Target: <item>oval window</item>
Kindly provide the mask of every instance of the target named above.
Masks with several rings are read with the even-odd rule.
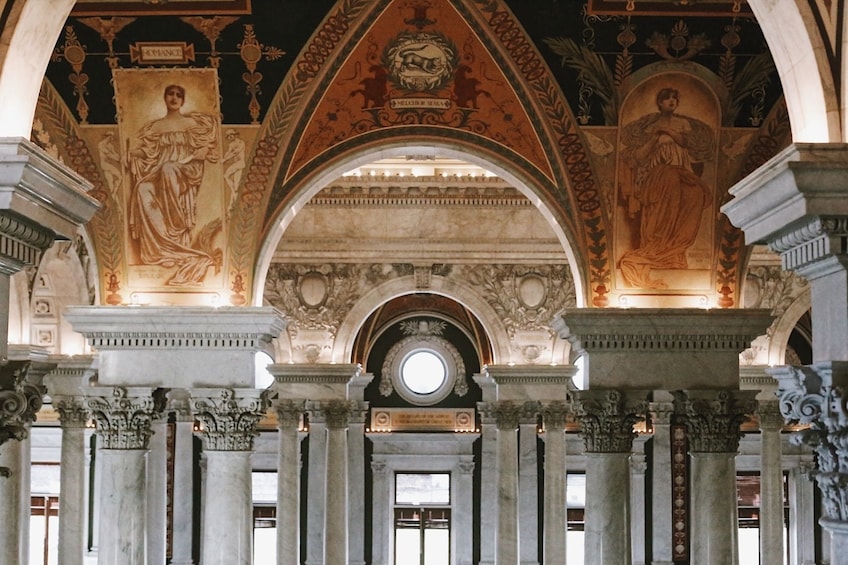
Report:
[[[416,394],[425,395],[434,393],[441,388],[447,376],[445,364],[441,357],[431,350],[419,350],[410,354],[403,362],[401,369],[401,377],[404,384],[407,388]]]

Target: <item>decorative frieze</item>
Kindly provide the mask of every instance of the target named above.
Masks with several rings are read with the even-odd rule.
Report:
[[[268,391],[253,389],[195,389],[191,391],[192,397],[192,409],[201,425],[201,434],[205,449],[213,451],[252,451],[257,424],[265,415],[268,404]]]
[[[848,474],[843,470],[848,469],[848,410],[845,399],[848,394],[848,362],[826,362],[805,366],[786,366],[773,368],[768,371],[778,382],[779,410],[786,419],[809,427],[793,435],[793,442],[809,445],[816,454],[816,469],[812,473],[821,491],[826,516],[833,520],[848,521]]]
[[[846,254],[843,243],[848,234],[848,216],[818,216],[806,217],[804,223],[795,225],[791,230],[783,231],[780,235],[769,241],[769,247],[774,251],[780,254],[784,269],[796,271],[800,274],[809,278],[814,277],[822,266],[822,260],[830,256]]]
[[[576,418],[580,424],[586,452],[591,453],[629,453],[632,448],[632,442],[635,437],[634,424],[643,420],[648,405],[646,400],[647,392],[635,390],[623,391],[611,389],[588,389],[574,392],[574,410]]]
[[[86,405],[96,423],[99,445],[102,449],[147,450],[152,431],[151,426],[152,419],[159,417],[166,401],[164,389],[153,389],[145,387],[93,387],[86,390]]]
[[[674,392],[674,401],[677,414],[684,417],[684,421],[687,428],[690,452],[734,453],[738,450],[739,442],[743,434],[739,427],[757,410],[756,391],[722,390],[695,390]]]

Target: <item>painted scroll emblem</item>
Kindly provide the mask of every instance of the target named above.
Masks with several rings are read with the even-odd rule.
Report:
[[[446,38],[440,34],[423,32],[415,33],[403,32],[387,45],[383,55],[383,64],[389,71],[389,78],[401,87],[414,92],[434,91],[440,88],[452,77],[458,60],[455,46]]]

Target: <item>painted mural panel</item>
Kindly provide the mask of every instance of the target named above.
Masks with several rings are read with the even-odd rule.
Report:
[[[222,137],[216,73],[214,69],[178,70],[116,70],[114,76],[122,164],[126,170],[122,194],[127,246],[128,282],[131,289],[162,289],[168,291],[219,288],[223,285],[223,227],[229,196],[223,182]]]
[[[716,212],[716,166],[719,119],[718,105],[710,90],[698,79],[683,73],[669,73],[646,80],[635,88],[622,106],[622,126],[619,131],[619,153],[617,178],[616,237],[617,283],[623,289],[642,289],[656,291],[711,290],[713,235]]]

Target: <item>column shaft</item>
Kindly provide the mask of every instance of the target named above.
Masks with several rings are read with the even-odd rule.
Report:
[[[306,507],[307,515],[307,529],[306,548],[307,552],[306,565],[322,565],[324,556],[324,515],[326,503],[326,487],[324,478],[327,472],[327,448],[326,427],[324,421],[315,414],[311,412],[309,427],[308,478]]]
[[[300,561],[300,444],[298,433],[301,409],[292,403],[277,407],[279,441],[278,464],[277,519],[277,565],[299,565]]]
[[[103,565],[147,565],[145,540],[146,502],[145,484],[146,450],[136,449],[102,449],[99,454],[103,470],[101,477],[103,495],[100,502],[100,525],[98,555],[98,564]]]
[[[386,527],[392,523],[391,512],[392,502],[389,495],[391,491],[390,474],[387,469],[385,460],[374,458],[371,462],[373,483],[372,510],[372,563],[393,563],[392,551],[394,547],[394,537],[391,530]]]
[[[364,545],[365,533],[365,497],[364,492],[365,474],[364,470],[365,460],[365,410],[352,412],[347,434],[348,454],[348,482],[349,486],[348,495],[348,536],[350,565],[365,565],[365,549]]]
[[[631,564],[630,529],[630,453],[586,453],[586,498],[585,521],[585,565],[627,565]]]
[[[784,558],[783,526],[784,522],[783,487],[783,475],[781,463],[781,430],[784,420],[780,413],[776,402],[762,403],[758,411],[761,432],[760,513],[760,558],[763,563],[781,563]]]
[[[543,560],[546,565],[566,565],[567,509],[566,486],[567,471],[566,464],[566,440],[564,428],[557,429],[548,425],[546,420],[544,470],[544,535]]]
[[[481,428],[481,440],[482,444],[481,467],[480,540],[480,565],[494,565],[497,543],[497,526],[499,501],[497,475],[497,429],[493,422],[484,413]]]
[[[652,503],[651,507],[652,565],[671,565],[673,560],[673,515],[671,435],[671,417],[673,406],[669,398],[669,402],[655,402],[651,404],[653,431],[652,439],[651,482]]]
[[[454,530],[453,534],[455,549],[455,562],[459,565],[471,565],[473,556],[473,473],[474,467],[473,456],[468,455],[461,458],[456,475],[456,487],[454,491],[456,495],[454,505],[455,510],[453,514]]]
[[[250,565],[252,561],[252,535],[253,523],[251,493],[251,476],[250,451],[220,451],[206,450],[207,463],[204,532],[204,565]]]
[[[149,443],[149,451],[147,457],[147,554],[150,561],[155,563],[166,562],[167,520],[167,423],[163,418],[152,423],[151,428],[153,433]]]
[[[0,563],[20,563],[24,549],[22,541],[21,506],[23,498],[29,491],[28,485],[24,484],[21,474],[23,462],[22,460],[24,441],[10,440],[0,446],[0,468],[7,468],[12,475],[5,477],[0,476],[0,514],[3,518],[0,522]]]
[[[80,426],[63,425],[62,432],[60,473],[60,495],[58,549],[58,565],[82,565],[85,548],[84,543],[86,516],[85,499],[86,487],[85,428]]]
[[[519,562],[518,511],[518,438],[516,429],[504,429],[499,427],[498,432],[497,452],[498,492],[498,513],[496,559],[497,565],[515,565]]]
[[[347,474],[347,429],[329,426],[327,430],[326,477],[326,496],[324,552],[324,565],[348,565],[348,506],[347,491],[348,487]]]
[[[525,565],[535,565],[539,563],[538,549],[539,545],[538,518],[539,513],[538,484],[538,470],[537,425],[534,418],[533,422],[521,422],[519,426],[518,449],[519,449],[518,488],[521,494],[519,498],[519,530],[520,564]]]
[[[194,466],[193,418],[178,416],[174,429],[174,477],[172,511],[172,532],[171,565],[193,565],[194,500]]]
[[[789,536],[790,564],[807,565],[815,565],[815,528],[814,505],[814,483],[809,474],[809,468],[795,468],[790,471],[789,480],[789,525],[790,529]]]
[[[738,565],[737,509],[736,490],[735,453],[716,453],[696,452],[691,454],[691,482],[692,486],[691,501],[691,563],[701,563],[713,565]]]
[[[645,524],[646,506],[646,477],[645,473],[647,465],[644,453],[632,453],[630,462],[631,474],[631,505],[632,509],[631,530],[631,537],[632,557],[634,565],[645,565],[646,561],[645,549],[646,543],[646,529]]]

